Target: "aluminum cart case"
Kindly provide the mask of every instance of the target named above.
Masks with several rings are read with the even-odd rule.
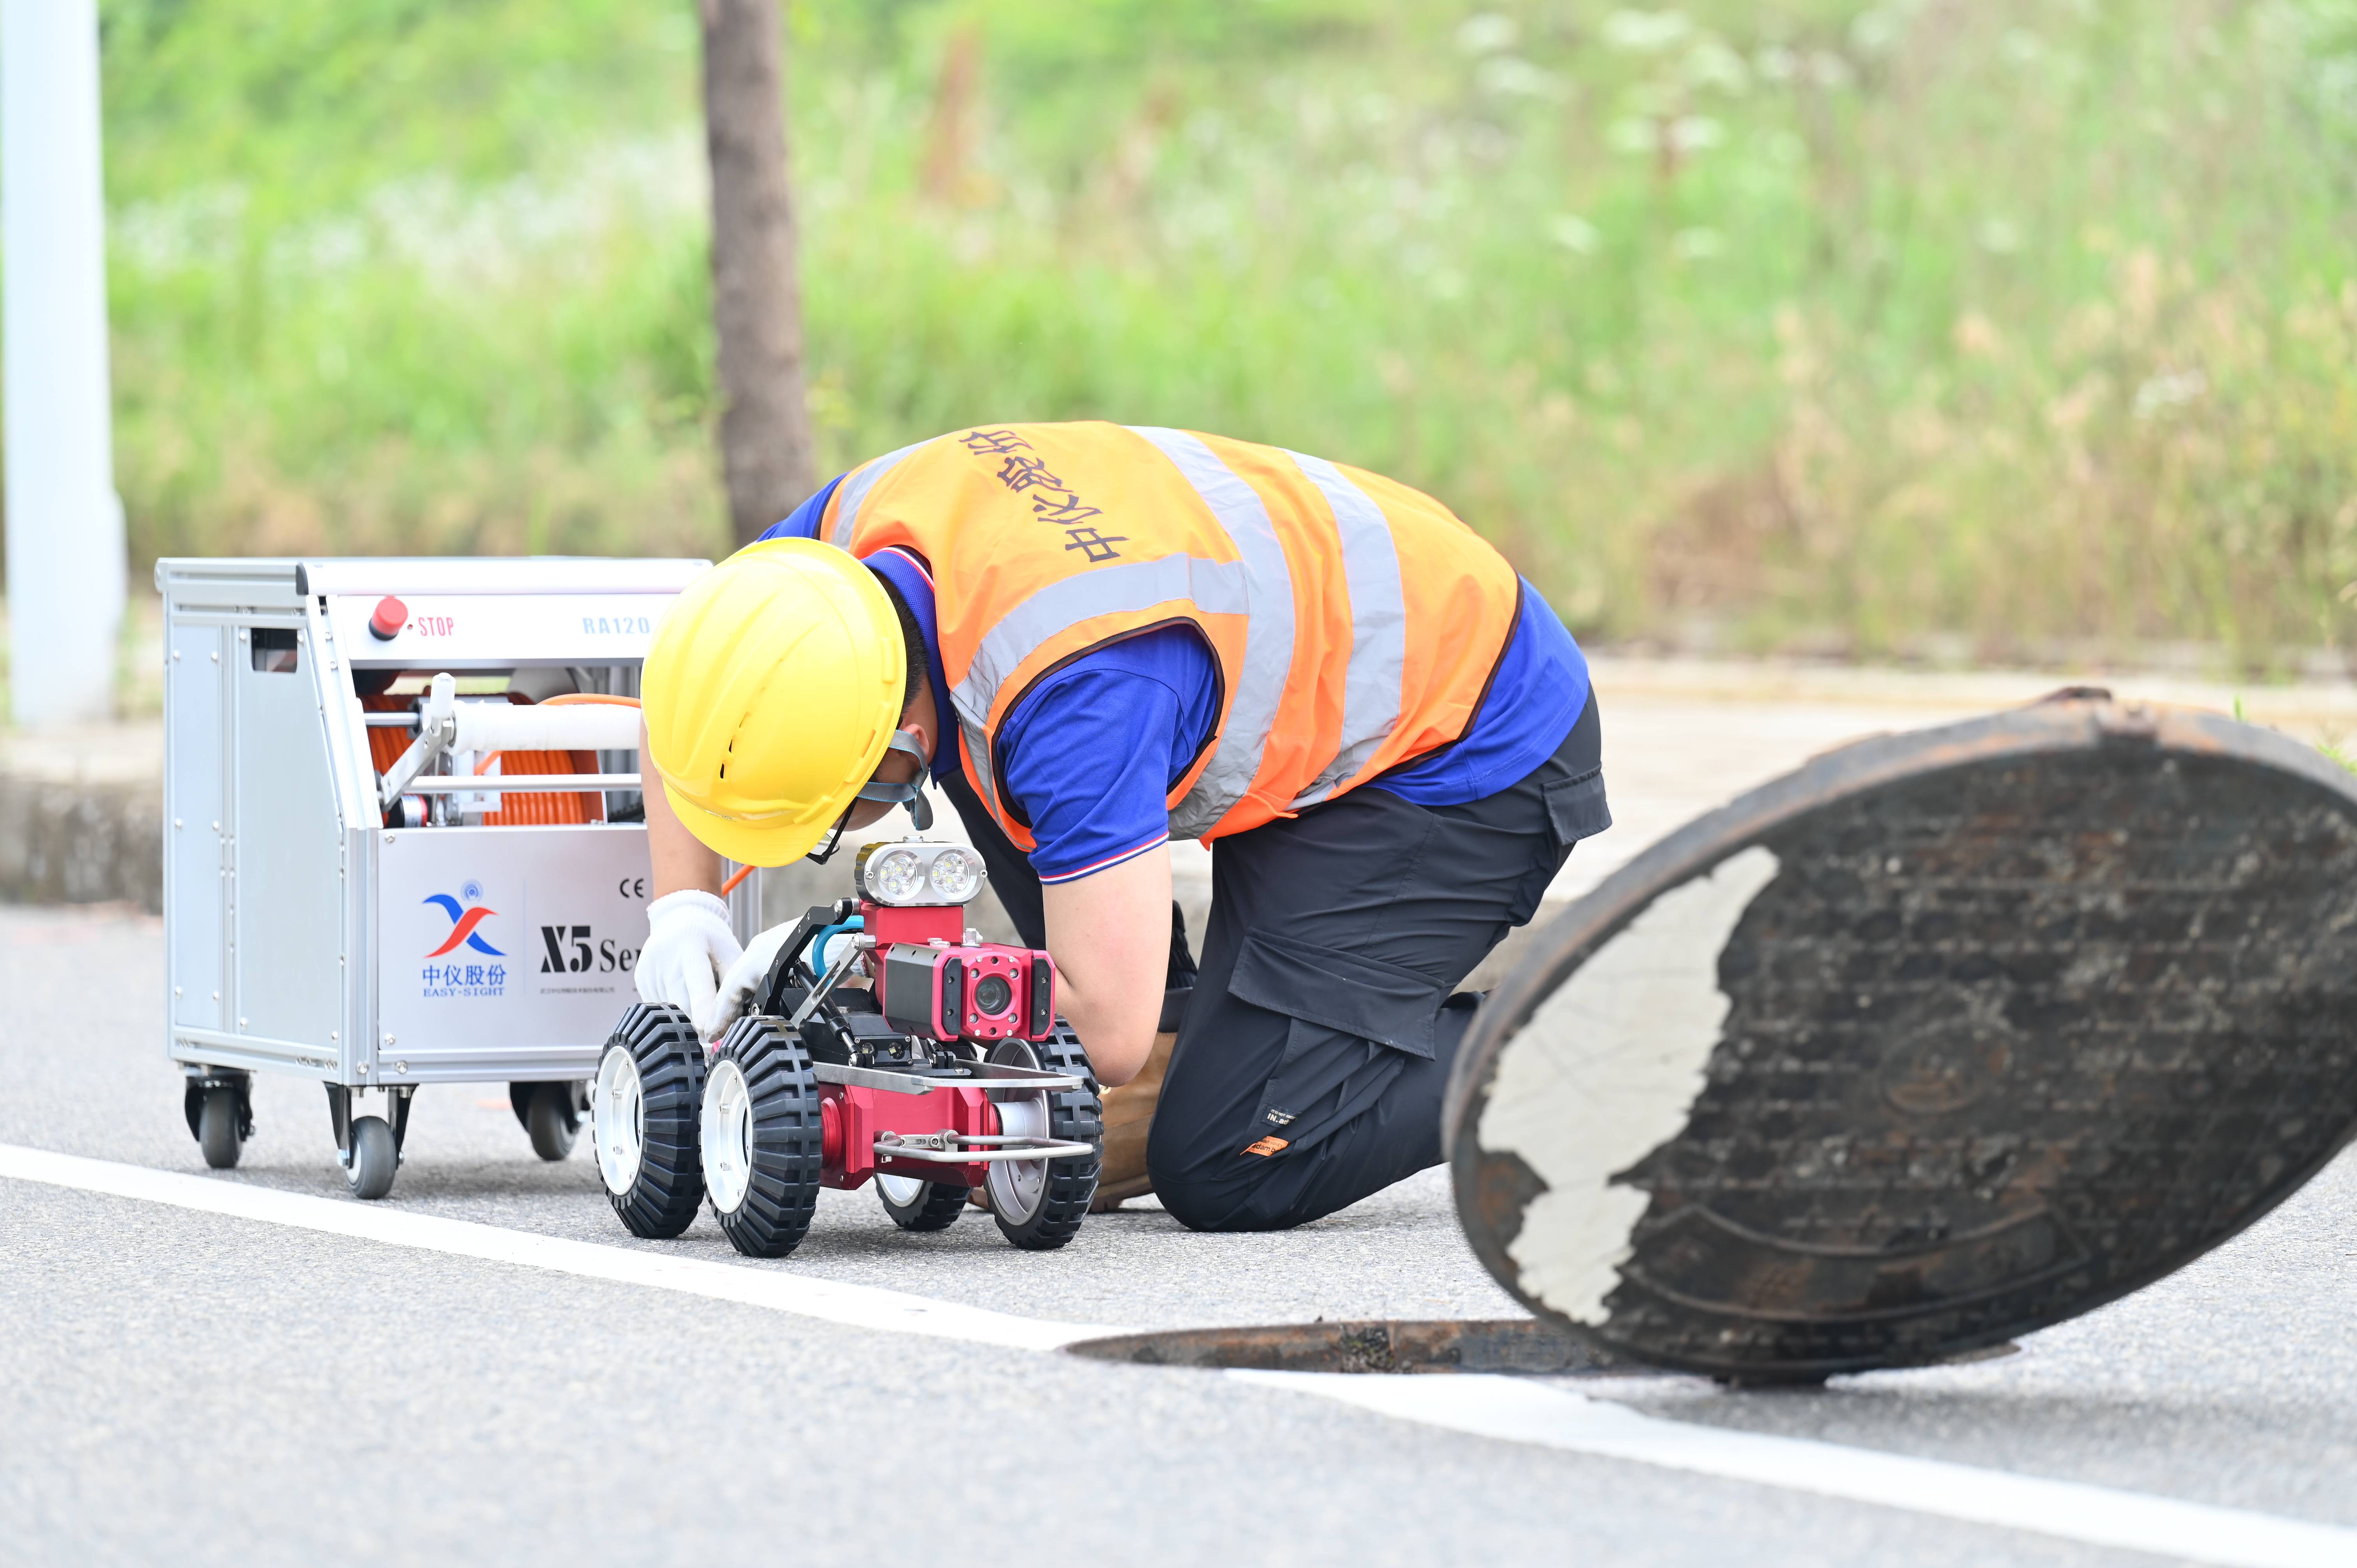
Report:
[[[231,1165],[251,1127],[250,1074],[277,1070],[324,1083],[340,1161],[356,1195],[381,1197],[393,1180],[412,1093],[425,1083],[504,1082],[544,1157],[564,1155],[613,1020],[636,996],[630,966],[646,930],[649,867],[635,756],[636,713],[609,700],[632,698],[652,628],[704,561],[563,559],[253,560],[159,561],[167,624],[165,875],[170,1057],[185,1068],[187,1117],[212,1165]],[[441,736],[441,748],[388,806],[383,774],[425,729]],[[758,876],[733,895],[740,937],[749,934],[759,906]],[[553,736],[556,750],[517,754],[524,735]],[[468,725],[507,736],[465,751]],[[531,756],[560,759],[536,776],[513,776]],[[525,694],[554,693],[574,705],[525,705]],[[361,1114],[370,1090],[384,1094],[382,1117]]]

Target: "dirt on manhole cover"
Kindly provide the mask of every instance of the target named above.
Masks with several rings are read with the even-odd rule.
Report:
[[[1343,1321],[1130,1334],[1079,1342],[1066,1348],[1073,1355],[1140,1365],[1346,1373],[1478,1372],[1537,1374],[1635,1373],[1651,1369],[1603,1352],[1537,1321],[1526,1320]]]

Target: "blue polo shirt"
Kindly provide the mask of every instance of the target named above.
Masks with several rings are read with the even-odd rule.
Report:
[[[1002,723],[996,748],[1006,794],[1038,840],[1028,858],[1044,884],[1082,878],[1157,847],[1168,840],[1168,796],[1208,742],[1218,722],[1220,683],[1212,650],[1190,628],[1168,626],[1079,656],[1029,690]],[[1555,753],[1586,705],[1589,681],[1583,655],[1543,596],[1524,583],[1516,626],[1471,724],[1458,742],[1394,768],[1366,784],[1427,806],[1469,803],[1518,781]],[[925,640],[929,680],[936,695],[948,692],[939,652],[934,586],[928,565],[909,552],[889,547],[863,558],[908,604]],[[762,536],[813,538],[840,476]],[[944,743],[933,761],[936,779],[958,768],[957,747]]]

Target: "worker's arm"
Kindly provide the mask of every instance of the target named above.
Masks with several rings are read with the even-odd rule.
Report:
[[[1172,886],[1168,854],[1157,848],[1084,877],[1044,886],[1041,890],[1048,943],[1058,972],[1059,1006],[1082,1039],[1098,1079],[1106,1086],[1125,1085],[1142,1069],[1154,1046],[1170,953]]]
[[[1117,1087],[1134,1079],[1150,1056],[1170,974],[1171,874],[1167,843],[1171,789],[1210,741],[1219,709],[1219,676],[1210,647],[1189,628],[1169,626],[1096,650],[1041,681],[1005,718],[994,746],[1007,798],[1029,825],[1037,845],[1028,855],[1041,880],[1048,945],[1059,969],[1063,1010],[1076,1028],[1102,1083]]]
[[[648,906],[649,931],[635,965],[636,986],[645,1003],[681,1008],[703,1027],[713,1016],[721,979],[742,955],[718,893],[723,880],[721,858],[694,837],[673,811],[650,760],[642,722],[640,747],[642,794],[654,897]]]
[[[719,896],[724,876],[721,857],[694,836],[674,812],[650,761],[645,727],[642,720],[639,752],[646,826],[654,895],[658,898],[678,891],[698,890]]]

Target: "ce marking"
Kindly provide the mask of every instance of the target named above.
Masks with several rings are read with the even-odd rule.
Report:
[[[619,897],[644,899],[646,896],[646,877],[634,878],[626,876],[618,883],[618,893]]]

